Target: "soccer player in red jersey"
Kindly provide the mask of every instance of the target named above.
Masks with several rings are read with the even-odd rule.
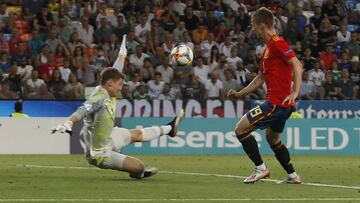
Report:
[[[280,137],[286,122],[289,117],[294,110],[295,100],[298,96],[301,84],[301,79],[302,65],[291,48],[285,40],[276,34],[274,27],[274,17],[271,11],[263,7],[255,12],[252,18],[252,26],[258,38],[267,44],[266,49],[264,50],[258,74],[248,86],[238,92],[234,90],[229,90],[228,97],[240,98],[254,91],[265,83],[267,87],[267,98],[265,102],[249,111],[240,120],[237,124],[235,130],[238,139],[241,143],[245,152],[255,164],[255,169],[253,173],[243,181],[246,183],[253,183],[259,180],[270,176],[270,172],[260,156],[258,145],[254,137],[251,133],[258,128],[266,130],[266,139],[274,152],[277,159],[289,175],[282,183],[301,183],[300,177],[295,171],[291,162],[289,152],[285,145],[282,144]]]

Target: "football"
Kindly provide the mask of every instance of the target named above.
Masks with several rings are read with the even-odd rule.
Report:
[[[171,52],[170,57],[172,64],[176,65],[177,66],[187,66],[191,64],[192,64],[193,58],[193,53],[191,49],[191,48],[186,45],[182,44],[181,44],[174,47]]]

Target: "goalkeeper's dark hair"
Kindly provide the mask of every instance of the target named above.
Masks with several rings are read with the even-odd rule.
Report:
[[[101,85],[107,84],[105,83],[109,80],[113,80],[116,81],[120,79],[121,79],[125,80],[126,76],[122,73],[117,70],[118,69],[112,68],[106,68],[106,69],[102,71],[101,76]]]

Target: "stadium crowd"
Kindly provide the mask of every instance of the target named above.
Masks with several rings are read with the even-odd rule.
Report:
[[[84,89],[98,85],[99,74],[103,68],[111,66],[116,59],[123,35],[127,34],[128,57],[125,63],[124,71],[128,78],[122,89],[122,98],[130,100],[137,99],[187,99],[191,98],[199,100],[210,99],[225,99],[226,92],[231,88],[238,90],[247,85],[256,75],[265,45],[257,40],[251,29],[251,14],[255,9],[264,6],[272,10],[276,17],[275,22],[276,31],[288,41],[303,64],[303,80],[299,98],[306,100],[320,99],[341,100],[349,100],[360,99],[360,67],[359,63],[360,49],[360,0],[350,0],[121,0],[22,0],[2,0],[0,5],[0,99],[84,99]],[[171,64],[169,54],[175,45],[182,42],[193,49],[194,55],[193,65],[189,67],[178,67]],[[253,93],[246,99],[265,99],[265,84],[263,88]]]

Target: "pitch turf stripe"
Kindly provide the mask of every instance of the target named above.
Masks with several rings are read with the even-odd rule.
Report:
[[[90,199],[86,198],[88,199],[0,199],[0,202],[171,202],[171,201],[175,202],[180,201],[180,202],[191,201],[207,201],[205,202],[212,201],[338,201],[360,201],[360,198],[252,198],[206,198],[178,199],[168,198],[170,199],[118,199],[114,198],[110,199]]]
[[[247,177],[243,176],[232,175],[220,174],[200,173],[192,172],[181,172],[163,171],[159,171],[159,173],[170,174],[182,175],[197,176],[209,176],[218,177],[229,178],[244,179]],[[70,167],[58,166],[52,166],[32,165],[23,165],[19,164],[15,166],[21,167],[36,168],[61,169],[65,169],[86,170],[102,170],[94,167],[74,167],[68,166]],[[318,187],[342,188],[345,189],[356,189],[360,190],[360,186],[356,186],[336,185],[331,184],[311,183],[307,183],[303,182],[302,185],[306,185]],[[281,180],[271,179],[263,179],[260,181],[273,182],[278,182]]]

